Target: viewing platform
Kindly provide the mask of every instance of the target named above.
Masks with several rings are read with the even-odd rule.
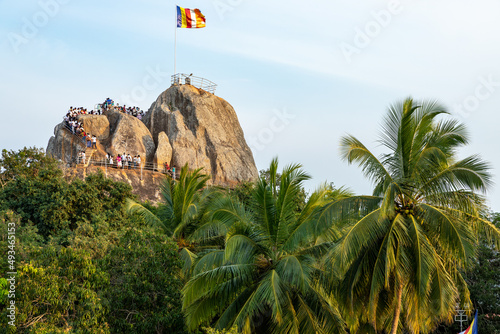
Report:
[[[180,85],[182,84],[191,85],[197,88],[202,89],[214,95],[217,85],[209,80],[204,78],[193,76],[192,74],[188,75],[183,73],[178,73],[171,76],[171,85]]]
[[[132,172],[139,173],[141,181],[143,178],[143,172],[148,171],[161,174],[170,176],[174,180],[180,178],[180,170],[175,167],[167,167],[163,164],[159,164],[151,162],[139,163],[139,164],[132,162],[124,162],[119,165],[115,159],[112,164],[108,159],[104,158],[95,158],[90,154],[90,158],[81,159],[77,159],[75,167],[78,168],[86,168],[91,166],[99,168],[103,170],[107,176],[108,169],[112,170],[128,172]]]

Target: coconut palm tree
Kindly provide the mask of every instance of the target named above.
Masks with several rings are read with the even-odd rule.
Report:
[[[192,276],[183,289],[183,304],[188,328],[193,330],[206,323],[220,329],[237,326],[242,333],[344,333],[344,325],[331,291],[327,290],[322,268],[318,264],[318,258],[327,250],[326,241],[332,224],[322,217],[322,207],[329,202],[327,189],[322,188],[311,194],[301,211],[297,212],[295,199],[301,191],[301,184],[310,177],[296,164],[285,167],[278,182],[277,172],[278,162],[275,158],[270,165],[268,177],[260,179],[252,189],[250,204],[246,207],[234,199],[226,198],[226,209],[217,211],[211,218],[227,230],[224,249],[215,249],[199,256],[194,266]]]
[[[196,252],[205,247],[213,248],[223,241],[222,237],[224,232],[212,224],[209,215],[217,210],[213,203],[221,203],[215,199],[222,196],[218,189],[206,186],[210,176],[202,173],[202,168],[191,170],[186,165],[181,168],[179,179],[175,180],[168,176],[164,181],[161,187],[161,193],[163,201],[158,207],[158,215],[154,214],[142,205],[130,199],[127,202],[127,211],[132,214],[136,213],[142,216],[144,220],[160,228],[177,242],[180,250],[180,255],[184,262],[183,275],[187,278],[193,262],[197,257]],[[204,231],[202,240],[197,239],[196,235],[200,233]]]
[[[396,333],[404,327],[412,333],[427,332],[442,321],[451,320],[456,304],[469,302],[468,290],[461,272],[473,259],[478,241],[477,232],[481,229],[500,243],[500,230],[484,218],[481,212],[484,208],[482,195],[491,183],[488,164],[475,155],[459,160],[456,149],[468,143],[465,127],[455,120],[447,118],[446,110],[435,102],[416,102],[410,98],[391,106],[383,124],[380,142],[388,150],[378,158],[357,139],[349,134],[341,139],[341,156],[350,163],[358,164],[375,186],[372,196],[354,196],[331,204],[329,210],[335,211],[344,221],[342,237],[330,251],[325,264],[341,273],[337,295],[351,331],[355,332],[370,323],[374,331]],[[352,219],[354,213],[359,219]]]

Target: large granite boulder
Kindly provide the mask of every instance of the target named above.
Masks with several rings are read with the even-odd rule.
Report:
[[[142,161],[152,161],[155,153],[155,145],[151,134],[143,122],[133,116],[118,112],[111,112],[107,114],[110,125],[111,133],[109,139],[104,141],[106,148],[106,152],[114,156],[124,153],[129,154],[133,156],[137,155],[141,156]]]
[[[57,124],[54,129],[54,135],[50,139],[46,151],[47,155],[49,155],[64,162],[71,162],[76,161],[79,151],[85,150],[85,145],[80,138],[72,134],[64,127],[63,123]]]
[[[92,135],[95,135],[98,140],[101,141],[109,138],[110,132],[110,125],[109,121],[107,117],[102,117],[102,115],[80,115],[78,119],[83,122],[86,132]]]
[[[165,132],[172,148],[172,156],[171,165],[180,167],[187,163],[190,168],[202,168],[205,173],[211,174],[213,182],[217,184],[231,186],[241,181],[247,181],[256,179],[258,175],[252,153],[245,140],[243,132],[233,107],[224,99],[190,85],[173,85],[159,96],[150,108],[143,121],[149,129],[157,146],[161,141],[160,132]]]

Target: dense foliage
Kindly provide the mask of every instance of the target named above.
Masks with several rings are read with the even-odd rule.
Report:
[[[144,333],[149,332],[184,333],[184,322],[181,310],[180,291],[182,284],[178,277],[181,264],[176,245],[171,239],[146,225],[140,217],[126,215],[125,200],[133,196],[129,185],[113,181],[100,174],[90,175],[84,180],[65,181],[55,162],[35,149],[24,149],[17,153],[4,151],[2,162],[9,162],[2,169],[2,187],[0,191],[0,248],[2,255],[0,262],[0,273],[8,272],[8,222],[16,223],[15,265],[17,273],[15,299],[17,329],[7,325],[7,304],[10,300],[5,293],[7,286],[5,280],[0,280],[0,332],[25,333],[124,333]]]

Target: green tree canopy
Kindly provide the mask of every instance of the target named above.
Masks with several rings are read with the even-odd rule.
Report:
[[[75,179],[70,182],[65,179],[55,163],[50,162],[50,158],[44,157],[39,159],[48,162],[41,166],[37,165],[27,168],[37,168],[37,172],[27,171],[10,180],[0,191],[0,210],[11,210],[21,216],[22,222],[32,222],[37,228],[39,233],[48,239],[50,237],[58,237],[76,229],[82,222],[93,222],[105,220],[114,225],[118,225],[126,219],[124,204],[127,198],[133,197],[132,188],[127,184],[106,178],[101,172],[87,176],[85,180]],[[11,159],[16,161],[20,159],[11,154]],[[24,155],[25,151],[20,151],[18,155]]]
[[[8,182],[20,176],[36,176],[43,170],[57,171],[56,174],[62,173],[54,167],[58,166],[58,162],[50,157],[46,156],[43,150],[35,147],[29,148],[24,147],[24,149],[17,151],[2,150],[2,156],[0,159],[0,185],[3,186]]]
[[[181,263],[175,243],[167,236],[150,227],[138,216],[127,216],[125,209],[125,199],[133,197],[130,185],[108,179],[101,173],[88,175],[85,180],[66,180],[52,159],[40,155],[39,159],[48,163],[42,164],[30,164],[24,171],[21,167],[0,189],[0,253],[5,254],[0,259],[0,333],[9,330],[13,333],[147,333],[152,332],[185,333],[180,291],[182,286],[179,276]],[[2,273],[9,271],[7,262],[8,240],[7,227],[12,222],[16,224],[15,239],[15,267],[18,274],[16,284],[16,328],[7,325],[6,308],[6,283]],[[14,161],[23,161],[13,153],[8,157]]]

